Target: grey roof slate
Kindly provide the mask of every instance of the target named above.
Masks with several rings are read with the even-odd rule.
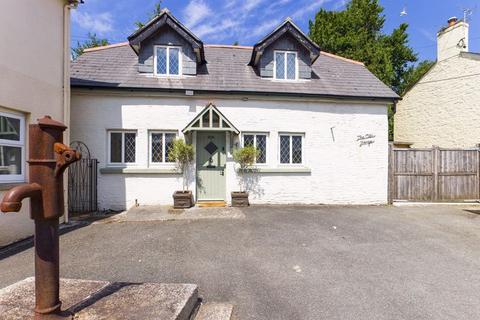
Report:
[[[293,82],[284,82],[261,78],[256,72],[254,68],[248,65],[252,52],[252,47],[221,46],[205,45],[205,56],[208,64],[199,65],[198,76],[183,76],[179,78],[158,78],[138,72],[137,63],[137,56],[131,47],[126,43],[122,45],[117,45],[88,51],[72,62],[71,77],[71,87],[125,88],[132,89],[167,90],[182,90],[209,91],[231,93],[257,93],[285,95],[328,96],[386,99],[390,100],[400,98],[394,92],[377,78],[363,65],[343,58],[324,53],[316,60],[312,68],[312,79]]]

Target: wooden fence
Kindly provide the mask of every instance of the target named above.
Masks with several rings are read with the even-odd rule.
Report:
[[[389,202],[398,201],[452,202],[476,201],[480,200],[480,149],[446,149],[435,147],[428,149],[403,149],[390,146],[389,163]]]

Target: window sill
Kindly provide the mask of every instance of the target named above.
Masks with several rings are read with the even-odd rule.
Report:
[[[311,169],[307,167],[281,167],[275,168],[269,167],[271,168],[265,167],[256,167],[251,169],[254,173],[293,173],[291,174],[298,173],[311,173]]]
[[[182,174],[181,170],[174,168],[132,168],[112,167],[106,167],[100,169],[100,173],[103,174]]]

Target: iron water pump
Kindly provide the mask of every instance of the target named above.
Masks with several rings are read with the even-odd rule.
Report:
[[[59,296],[59,218],[64,215],[64,204],[63,173],[69,165],[81,158],[81,154],[63,144],[63,133],[67,128],[63,123],[53,120],[49,115],[38,120],[38,123],[29,125],[29,183],[14,187],[6,193],[1,203],[1,212],[18,212],[22,208],[22,199],[31,198],[30,214],[35,224],[35,311],[36,315],[49,314],[59,314],[61,309],[61,302]]]

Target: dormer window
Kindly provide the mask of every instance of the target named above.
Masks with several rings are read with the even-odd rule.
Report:
[[[181,48],[172,46],[154,46],[154,74],[157,76],[177,76],[181,75]]]
[[[274,64],[275,64],[274,71],[274,78],[278,80],[294,80],[298,79],[297,64],[298,66],[297,59],[297,52],[289,51],[275,51],[274,55],[275,59]]]

